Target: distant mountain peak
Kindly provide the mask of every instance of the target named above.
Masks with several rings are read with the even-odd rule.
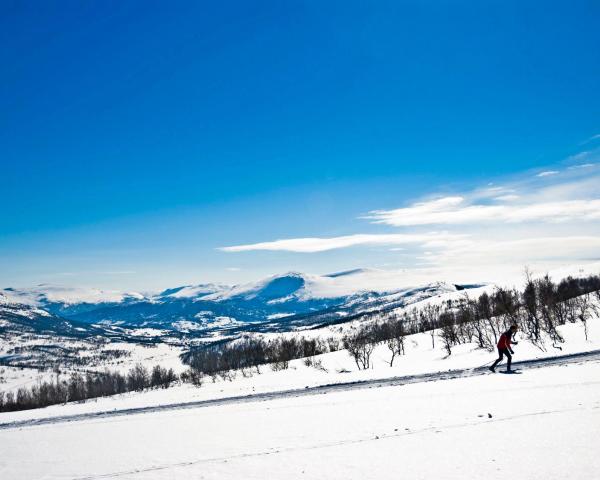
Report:
[[[299,278],[306,279],[309,275],[305,273],[294,271],[288,271],[288,272],[281,274],[276,274],[271,276],[263,281],[267,281],[282,278]]]

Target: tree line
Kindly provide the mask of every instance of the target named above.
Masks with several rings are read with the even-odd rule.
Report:
[[[219,376],[230,380],[234,371],[241,371],[243,375],[250,375],[252,370],[259,374],[261,366],[269,364],[273,370],[283,370],[288,368],[291,360],[303,358],[311,358],[324,353],[341,349],[341,342],[334,338],[323,339],[317,338],[308,339],[304,337],[283,337],[267,340],[260,338],[246,338],[225,344],[203,347],[190,352],[184,360],[197,373],[215,378]]]
[[[179,378],[171,368],[167,370],[158,364],[150,371],[141,364],[137,364],[125,374],[108,370],[101,372],[73,373],[66,379],[62,380],[58,374],[53,380],[42,381],[30,387],[21,387],[15,392],[0,392],[0,411],[14,411],[38,408],[75,401],[80,401],[134,391],[140,391],[150,388],[167,388]]]
[[[559,349],[564,340],[559,332],[558,327],[567,323],[582,322],[586,341],[588,336],[587,322],[594,314],[599,314],[597,302],[600,302],[600,276],[594,275],[583,278],[568,277],[555,284],[548,275],[535,280],[527,272],[523,291],[498,287],[490,294],[485,292],[475,299],[469,298],[468,293],[458,300],[449,300],[440,304],[429,304],[422,308],[416,308],[400,313],[369,314],[359,329],[343,337],[343,343],[359,369],[368,369],[371,365],[371,355],[376,345],[385,343],[391,352],[390,366],[398,355],[404,354],[404,339],[406,335],[429,332],[431,336],[432,348],[436,347],[436,338],[447,354],[451,355],[453,346],[466,343],[475,343],[481,348],[494,349],[502,333],[514,324],[518,325],[523,335],[534,344],[543,349],[545,336],[551,340],[553,346]]]

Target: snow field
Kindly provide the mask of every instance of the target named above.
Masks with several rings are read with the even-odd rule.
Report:
[[[83,352],[83,355],[98,355],[104,350],[122,350],[130,353],[129,355],[109,360],[103,359],[100,365],[88,365],[76,368],[61,368],[60,378],[67,379],[71,373],[78,372],[83,374],[87,371],[103,372],[105,369],[127,373],[135,364],[140,363],[144,365],[149,369],[158,364],[165,368],[173,368],[176,373],[180,373],[188,367],[181,363],[179,356],[182,352],[183,348],[160,343],[149,345],[120,342],[111,342],[89,352]],[[56,375],[50,367],[44,371],[28,368],[0,366],[0,391],[15,391],[20,387],[29,387],[43,381],[52,381],[56,379]],[[11,346],[0,338],[0,355]],[[67,345],[71,347],[89,344],[72,339]],[[40,339],[34,343],[41,345],[47,344],[52,346],[52,342]]]
[[[161,412],[5,430],[0,430],[0,477],[4,479],[81,479],[112,478],[145,480],[170,478],[239,479],[277,478],[296,479],[354,479],[377,478],[454,479],[475,478],[498,479],[596,479],[600,461],[597,455],[597,434],[600,423],[600,362],[526,370],[522,375],[489,375],[445,381],[358,390],[257,402]]]

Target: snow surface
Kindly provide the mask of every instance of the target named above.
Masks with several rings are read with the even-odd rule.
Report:
[[[136,480],[201,478],[208,479],[395,479],[400,478],[445,479],[593,479],[598,478],[600,458],[597,454],[597,435],[600,424],[600,362],[527,370],[521,375],[489,375],[434,382],[385,387],[182,410],[175,410],[0,430],[0,479],[80,479],[115,478]]]

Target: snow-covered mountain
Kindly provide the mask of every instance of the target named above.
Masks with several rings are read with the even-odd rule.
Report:
[[[49,312],[59,315],[71,316],[104,307],[120,305],[146,300],[146,296],[136,292],[123,292],[81,287],[67,287],[43,284],[30,288],[19,289],[13,288],[7,288],[0,291],[6,299],[14,303],[42,308]]]
[[[188,335],[213,339],[234,336],[246,331],[284,331],[336,322],[351,315],[382,308],[395,308],[436,295],[460,290],[464,287],[441,282],[415,287],[409,285],[400,272],[366,269],[358,269],[322,276],[292,272],[241,285],[231,286],[216,284],[187,285],[168,289],[156,294],[150,295],[84,288],[75,288],[41,285],[28,289],[7,288],[0,292],[8,301],[33,308],[63,319],[85,325],[135,335],[135,330],[151,328],[164,333]]]

